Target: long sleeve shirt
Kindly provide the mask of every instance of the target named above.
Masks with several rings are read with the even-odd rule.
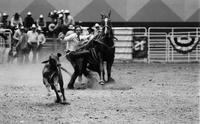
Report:
[[[67,42],[66,43],[66,49],[71,50],[69,51],[74,51],[78,49],[80,46],[81,45],[85,42],[86,42],[88,38],[89,37],[85,35],[81,35],[78,37],[79,36],[75,33],[72,34],[67,36],[66,36],[63,41]]]
[[[38,33],[36,32],[34,32],[31,30],[27,32],[28,39],[28,43],[35,43],[39,44],[38,39]]]
[[[21,17],[19,17],[19,20],[15,20],[13,16],[11,19],[11,26],[13,26],[13,27],[18,25],[19,27],[19,23],[21,25],[23,25],[23,22]]]
[[[45,38],[44,34],[40,33],[39,35],[38,33],[38,43],[43,44],[46,42],[46,38]]]

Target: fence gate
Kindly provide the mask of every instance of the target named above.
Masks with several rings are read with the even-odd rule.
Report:
[[[174,45],[173,47],[170,41],[170,37],[174,38],[178,39],[177,38],[181,39],[182,38],[189,38],[193,37],[194,40],[195,38],[199,40],[200,36],[199,28],[191,27],[182,27],[178,28],[170,27],[150,27],[148,30],[148,42],[149,40],[148,49],[149,47],[148,54],[148,62],[195,62],[200,61],[200,56],[199,58],[200,52],[200,42],[197,42],[196,48],[187,53],[182,53],[179,51],[175,50]],[[190,40],[185,40],[185,42],[188,42]]]
[[[8,53],[11,47],[11,32],[7,32],[3,33],[7,36],[7,40],[6,40],[2,37],[0,35],[0,64],[3,63],[5,63],[6,62],[8,57]]]

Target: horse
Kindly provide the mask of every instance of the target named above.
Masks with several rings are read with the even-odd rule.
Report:
[[[101,15],[102,19],[101,17],[102,22],[101,20],[101,25],[103,26],[102,33],[102,39],[99,41],[103,41],[100,43],[102,44],[100,49],[100,53],[102,60],[99,62],[101,63],[100,68],[101,72],[104,78],[104,72],[101,66],[103,66],[104,62],[106,62],[107,78],[108,78],[107,80],[108,82],[113,80],[113,78],[111,76],[111,70],[114,60],[115,55],[115,51],[114,40],[116,40],[118,39],[114,37],[114,34],[112,29],[111,18],[110,20],[111,10],[108,15],[102,14]],[[101,83],[104,84],[104,82]]]
[[[74,83],[77,77],[78,76],[84,74],[86,77],[89,76],[89,71],[86,69],[89,69],[98,73],[100,78],[99,84],[100,83],[102,86],[105,82],[105,79],[104,62],[106,62],[107,70],[107,74],[108,80],[106,81],[110,81],[113,80],[111,76],[111,68],[113,64],[114,60],[115,49],[114,42],[115,37],[114,36],[111,24],[110,16],[111,12],[107,15],[102,15],[102,21],[101,23],[103,28],[101,32],[101,33],[96,36],[90,41],[81,47],[80,48],[78,51],[72,53],[68,53],[66,56],[66,57],[69,61],[72,60],[73,60],[74,73],[73,73],[70,81],[68,85],[69,90],[74,88]]]

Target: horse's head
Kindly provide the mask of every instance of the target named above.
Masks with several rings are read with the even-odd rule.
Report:
[[[102,32],[102,36],[104,36],[105,42],[107,41],[108,43],[105,43],[110,46],[111,46],[114,44],[110,41],[113,41],[113,36],[114,38],[112,27],[110,16],[111,16],[111,11],[106,15],[102,13],[101,14],[101,18]]]
[[[109,35],[110,34],[112,29],[110,15],[111,15],[111,11],[107,14],[109,15],[106,15],[102,13],[101,14],[101,22],[102,28],[103,26],[102,33],[105,35]]]

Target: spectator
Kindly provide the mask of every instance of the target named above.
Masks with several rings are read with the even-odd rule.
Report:
[[[36,31],[36,26],[37,25],[33,24],[30,31],[27,32],[28,38],[28,43],[30,44],[32,53],[33,53],[33,57],[32,62],[35,63],[36,63],[36,59],[38,44],[39,46],[38,39],[38,33]]]
[[[8,17],[7,13],[3,13],[1,20],[1,21],[3,24],[3,28],[5,29],[9,28],[9,23],[8,19],[7,21]]]
[[[69,29],[66,34],[63,34],[63,32],[59,33],[58,38],[58,40],[62,40],[65,36],[68,36],[74,33],[75,33],[74,30],[74,26],[72,25],[70,25],[68,29]]]
[[[94,29],[92,27],[88,27],[90,28],[87,28],[88,34],[88,39],[89,41],[93,39],[94,37]]]
[[[101,33],[101,27],[97,22],[94,26],[95,32],[94,30],[94,34],[95,36]]]
[[[32,19],[32,15],[31,12],[28,12],[27,15],[24,20],[24,26],[28,31],[35,22],[33,18]]]
[[[38,27],[42,27],[40,28],[44,31],[42,32],[46,32],[46,21],[43,16],[42,13],[39,17],[39,20],[38,18],[36,22],[37,26]]]
[[[15,13],[13,17],[11,19],[11,26],[13,33],[16,28],[17,27],[21,27],[19,26],[23,25],[22,19],[18,13]]]
[[[37,31],[38,33],[38,44],[39,42],[38,48],[38,52],[37,50],[38,56],[38,58],[41,62],[43,55],[42,48],[44,43],[45,45],[46,39],[41,28],[42,27],[38,27]]]
[[[74,30],[74,26],[73,25],[69,25],[68,30],[66,34],[67,37],[69,35],[75,33]]]
[[[12,46],[16,46],[16,45],[19,41],[22,35],[22,30],[24,30],[24,27],[22,25],[21,28],[16,28],[18,29],[14,31],[13,39]]]
[[[64,34],[67,32],[70,25],[75,25],[75,21],[74,18],[70,15],[70,11],[69,10],[65,10],[63,16],[64,14],[63,18],[64,22],[63,21],[64,29]]]
[[[25,62],[26,63],[30,62],[29,61],[29,53],[30,51],[28,47],[28,43],[27,40],[28,42],[28,37],[26,32],[24,26],[21,26],[19,30],[20,32],[20,36],[18,37],[18,41],[16,45],[17,52],[17,56],[19,58],[17,59],[19,64],[21,64]]]
[[[63,16],[64,21],[64,25],[67,27],[69,27],[69,25],[75,25],[75,23],[74,18],[70,15],[70,11],[69,10],[65,10],[64,13],[64,18]]]
[[[64,35],[66,32],[64,32],[63,28],[64,30],[63,19],[63,14],[59,14],[58,18],[57,19],[57,23],[53,30],[54,30],[55,34],[58,35],[61,31]]]

